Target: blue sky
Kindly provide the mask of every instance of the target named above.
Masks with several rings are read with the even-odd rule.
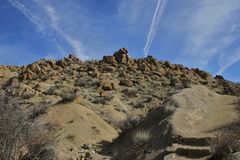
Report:
[[[73,52],[82,59],[100,59],[104,55],[108,55],[122,47],[128,47],[131,57],[143,57],[149,54],[161,60],[168,60],[173,63],[185,64],[188,67],[200,68],[208,71],[214,75],[219,74],[230,80],[240,82],[240,0],[0,0],[0,64],[24,65],[39,59],[44,58],[59,59]]]

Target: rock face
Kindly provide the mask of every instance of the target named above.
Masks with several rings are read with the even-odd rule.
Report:
[[[215,137],[216,131],[221,129],[224,126],[228,126],[239,120],[239,113],[236,108],[236,104],[231,103],[237,100],[237,97],[232,96],[220,95],[202,86],[192,86],[192,88],[182,90],[180,93],[175,94],[164,104],[164,108],[156,110],[149,114],[142,124],[126,135],[119,138],[115,144],[114,144],[116,148],[122,148],[117,151],[115,159],[121,160],[125,159],[129,159],[133,157],[145,160],[151,157],[150,159],[179,160],[197,159],[205,160],[211,155],[210,143]],[[131,140],[131,135],[140,129],[146,128],[150,131],[152,139],[148,140],[151,145],[139,148],[137,147],[139,153],[144,152],[144,150],[148,150],[150,152],[146,155],[137,155],[133,152],[128,152],[128,155],[122,154],[136,147]],[[156,150],[160,150],[157,153]]]
[[[0,85],[5,85],[8,81],[9,79],[13,77],[17,77],[18,75],[18,73],[10,70],[10,69],[7,68],[3,66],[0,66]]]
[[[221,76],[212,77],[209,73],[198,69],[191,69],[178,64],[172,64],[167,61],[160,61],[151,56],[144,58],[136,59],[130,58],[127,48],[122,48],[110,56],[104,56],[102,60],[82,61],[72,54],[62,60],[47,60],[43,59],[31,64],[19,67],[11,66],[0,66],[0,92],[10,97],[15,97],[27,114],[32,108],[37,114],[37,125],[51,136],[56,137],[60,134],[59,138],[53,145],[59,159],[100,159],[114,159],[118,160],[135,159],[143,160],[164,159],[190,159],[207,157],[210,153],[208,140],[213,138],[213,129],[230,122],[237,118],[237,114],[234,110],[234,104],[240,104],[233,102],[235,98],[240,92],[240,85],[226,80]],[[81,148],[85,144],[90,144],[93,146]],[[138,135],[133,140],[131,135]],[[43,105],[46,110],[41,109]],[[142,135],[145,140],[141,140]],[[140,143],[136,142],[140,139]]]
[[[104,56],[102,61],[95,61],[83,62],[73,55],[69,55],[69,57],[57,61],[51,60],[41,60],[27,66],[19,67],[4,66],[0,67],[0,72],[1,84],[6,83],[11,77],[16,76],[21,81],[32,81],[53,82],[65,81],[81,83],[80,79],[84,76],[85,80],[89,76],[94,79],[99,80],[101,75],[106,73],[110,74],[109,80],[112,76],[120,81],[120,85],[130,87],[136,84],[141,85],[149,80],[150,84],[157,83],[165,87],[169,86],[171,87],[175,86],[185,88],[192,84],[201,84],[220,93],[236,95],[240,89],[239,85],[228,81],[217,75],[215,79],[207,72],[196,69],[189,69],[181,65],[169,64],[171,63],[159,61],[150,56],[143,59],[130,59],[127,48],[122,48],[113,54],[113,56]]]
[[[114,55],[113,55],[118,63],[122,63],[125,64],[130,63],[130,57],[128,55],[128,50],[125,48],[121,48],[119,51],[114,53]]]
[[[113,80],[103,79],[105,80],[101,80],[100,84],[100,88],[106,91],[117,90],[119,87],[119,81],[117,80]]]

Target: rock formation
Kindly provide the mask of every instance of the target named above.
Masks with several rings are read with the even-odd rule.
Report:
[[[238,112],[235,108],[236,97],[240,92],[240,85],[226,80],[221,76],[212,77],[210,73],[197,69],[191,69],[178,64],[172,64],[167,61],[160,61],[151,56],[144,58],[136,59],[130,58],[127,48],[122,48],[110,56],[104,56],[102,60],[82,61],[72,54],[61,60],[47,60],[43,59],[25,66],[0,66],[0,93],[4,93],[11,97],[17,98],[22,109],[27,112],[33,110],[38,116],[35,121],[40,129],[52,136],[58,136],[53,145],[58,159],[108,159],[112,158],[117,160],[136,159],[146,160],[189,159],[203,159],[210,156],[209,140],[214,139],[214,129],[232,122],[238,118]],[[132,141],[132,135],[139,136],[139,132],[152,139],[146,144],[142,142],[136,145],[136,138]]]

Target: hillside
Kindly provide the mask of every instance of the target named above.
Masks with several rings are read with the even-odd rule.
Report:
[[[102,60],[82,61],[72,54],[61,60],[47,60],[43,59],[25,66],[0,66],[0,78],[1,92],[9,97],[15,97],[22,110],[33,115],[33,121],[41,131],[57,138],[51,146],[56,154],[56,159],[64,160],[91,159],[101,160],[105,159],[130,160],[187,159],[206,159],[212,154],[209,141],[214,139],[215,134],[219,128],[226,126],[239,120],[238,98],[240,91],[240,85],[226,80],[221,76],[214,77],[207,72],[197,69],[191,69],[178,64],[172,64],[167,61],[160,61],[150,56],[140,59],[130,58],[127,48],[122,48],[111,56],[104,56]],[[145,131],[149,140],[146,144],[137,144],[133,136],[140,131]]]

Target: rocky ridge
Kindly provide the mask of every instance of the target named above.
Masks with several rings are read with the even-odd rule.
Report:
[[[83,62],[73,55],[69,55],[69,57],[59,60],[41,60],[26,66],[19,67],[7,66],[0,66],[0,75],[1,83],[5,83],[6,88],[10,86],[11,88],[10,94],[14,94],[14,89],[19,88],[18,83],[29,85],[34,94],[43,94],[47,91],[42,88],[40,89],[39,83],[34,85],[33,83],[36,82],[52,84],[57,84],[63,82],[67,82],[70,86],[85,85],[85,88],[96,88],[99,92],[116,90],[118,85],[128,87],[133,87],[143,86],[149,88],[148,91],[155,88],[154,86],[158,87],[163,92],[163,96],[169,89],[174,87],[181,88],[185,88],[191,85],[196,85],[198,84],[203,85],[221,94],[226,94],[235,95],[239,92],[240,88],[238,84],[226,80],[221,76],[212,77],[209,73],[198,69],[190,69],[178,64],[171,64],[167,61],[158,61],[151,56],[141,59],[133,59],[129,57],[127,49],[121,49],[112,56],[104,56],[103,60],[95,61],[97,60]],[[82,84],[80,82],[86,80],[87,83]],[[95,83],[91,85],[87,84],[88,83]],[[91,79],[91,81],[87,81],[87,79]]]
[[[44,114],[36,119],[36,122],[40,124],[45,123],[41,128],[48,124],[57,128],[64,133],[58,140],[66,144],[56,143],[56,150],[60,153],[58,159],[102,159],[110,157],[117,159],[164,159],[164,156],[172,157],[191,152],[199,155],[198,159],[209,155],[209,144],[204,143],[210,137],[184,137],[180,134],[177,134],[176,139],[167,137],[174,135],[171,129],[174,124],[164,119],[169,119],[175,111],[171,107],[177,104],[171,97],[183,89],[198,85],[204,86],[210,90],[221,95],[228,95],[237,96],[240,92],[240,85],[229,81],[218,75],[213,77],[207,72],[197,69],[191,69],[178,64],[172,64],[167,61],[161,61],[157,60],[151,56],[139,59],[134,59],[130,57],[127,48],[122,48],[111,56],[104,56],[102,60],[82,61],[72,54],[61,60],[47,60],[43,59],[31,64],[19,67],[15,66],[0,66],[0,79],[1,91],[10,96],[18,97],[20,103],[23,109],[28,111],[37,106],[44,104],[48,109]],[[153,134],[156,140],[152,145],[156,151],[150,153],[148,158],[146,152],[152,149],[145,149],[141,150],[145,158],[135,154],[139,152],[130,152],[124,156],[118,157],[127,151],[121,150],[116,151],[116,148],[128,146],[132,150],[136,149],[129,138],[124,138],[134,133],[134,131],[140,128],[148,128],[151,123],[151,130],[155,130],[159,132]],[[88,142],[97,146],[100,145],[102,149],[96,148],[92,156],[92,149],[80,149]],[[58,119],[58,115],[54,112],[61,114],[65,113],[66,117],[62,119]],[[110,142],[106,146],[107,152],[104,150],[105,146],[101,140]],[[93,115],[93,119],[88,119],[85,114]],[[113,133],[111,136],[106,137],[106,131]],[[193,145],[195,141],[204,145]],[[82,140],[78,135],[87,136]],[[94,124],[95,118],[100,123]],[[70,133],[74,138],[68,139]],[[75,130],[78,126],[82,126],[79,130]],[[91,139],[86,141],[88,135]],[[112,144],[108,137],[114,141]],[[84,129],[88,134],[84,135]],[[99,138],[94,140],[94,136]],[[80,121],[88,122],[90,123],[84,123]],[[165,129],[159,129],[160,126]],[[100,121],[100,116],[103,121]]]

